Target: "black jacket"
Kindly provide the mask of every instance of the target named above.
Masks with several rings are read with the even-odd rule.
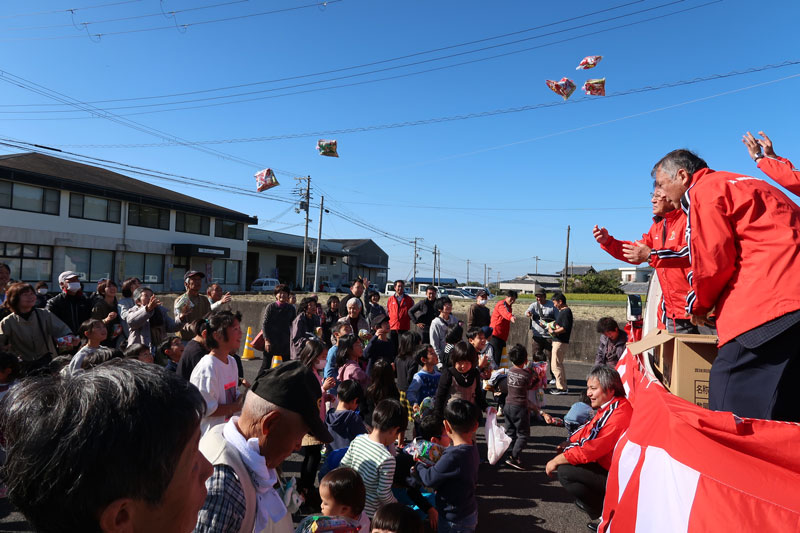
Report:
[[[291,353],[290,348],[291,325],[296,315],[296,311],[294,305],[288,304],[279,305],[275,301],[266,306],[264,314],[262,329],[265,341],[269,341],[271,348],[268,353],[271,355],[281,355],[284,360],[288,361]]]
[[[77,334],[78,330],[83,322],[91,318],[92,310],[92,303],[90,299],[80,292],[74,295],[68,295],[64,291],[47,301],[46,309],[51,312],[64,322],[71,330],[73,334]]]
[[[440,314],[434,308],[434,301],[430,301],[426,298],[416,303],[409,311],[409,315],[413,324],[422,323],[424,324],[423,344],[429,342],[429,337],[424,334],[429,332],[432,321]]]

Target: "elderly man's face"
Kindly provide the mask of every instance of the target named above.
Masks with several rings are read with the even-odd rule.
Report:
[[[264,457],[269,468],[275,468],[294,452],[300,450],[303,437],[310,430],[298,413],[282,409],[277,419],[270,423],[266,434],[259,437],[259,445],[261,453]]]
[[[135,512],[134,531],[161,531],[188,532],[193,530],[197,521],[197,515],[204,503],[207,493],[205,482],[213,472],[213,467],[199,450],[200,431],[199,427],[182,452],[172,478],[161,501],[156,505],[137,501],[136,505],[142,506],[142,513]]]
[[[350,318],[353,319],[358,317],[360,313],[361,309],[358,305],[348,305],[347,308],[347,313]]]
[[[667,197],[663,190],[656,186],[651,198],[652,212],[654,216],[663,216],[675,209],[675,205]]]
[[[595,378],[591,378],[587,380],[587,395],[591,402],[591,407],[594,409],[598,409],[614,397],[613,390],[606,390],[602,388],[599,381]]]
[[[679,205],[681,198],[691,183],[691,177],[685,169],[680,169],[674,176],[670,176],[660,168],[656,171],[655,180],[657,189],[661,191],[674,205]]]
[[[217,302],[221,299],[223,294],[222,289],[220,285],[215,284],[209,288],[207,293],[213,302]]]
[[[186,280],[186,287],[189,292],[193,293],[197,293],[201,289],[202,283],[202,279],[200,275],[192,276]]]

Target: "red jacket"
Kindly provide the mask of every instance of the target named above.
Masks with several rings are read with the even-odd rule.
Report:
[[[656,271],[662,290],[662,299],[659,306],[659,326],[662,330],[667,319],[687,319],[685,309],[686,297],[690,289],[686,276],[689,271],[688,249],[685,238],[686,217],[682,210],[676,209],[661,217],[653,217],[654,221],[648,233],[642,235],[641,243],[652,249],[649,263]],[[631,263],[622,255],[622,244],[631,244],[631,241],[619,241],[610,236],[608,241],[600,247],[617,259]]]
[[[771,320],[800,308],[800,208],[781,191],[760,179],[729,172],[717,172],[706,168],[695,173],[682,201],[683,210],[688,213],[686,230],[691,262],[689,277],[691,289],[687,296],[687,312],[701,316],[716,307],[719,346],[739,335]]]
[[[399,305],[395,293],[388,298],[387,307],[387,311],[389,316],[390,328],[392,330],[408,331],[410,328],[410,322],[409,311],[414,304],[413,298],[404,293]]]
[[[490,326],[492,329],[492,335],[501,339],[507,341],[510,331],[510,321],[513,316],[511,306],[507,306],[505,299],[501,299],[495,306],[491,318]]]
[[[782,186],[797,195],[800,195],[800,170],[796,169],[789,160],[778,156],[774,158],[764,156],[758,163],[758,167],[766,174]]]
[[[597,463],[606,470],[610,470],[614,449],[618,440],[628,428],[633,414],[633,409],[629,401],[623,397],[615,397],[605,406],[600,408],[591,421],[583,425],[569,438],[570,444],[565,448],[564,455],[571,465]]]

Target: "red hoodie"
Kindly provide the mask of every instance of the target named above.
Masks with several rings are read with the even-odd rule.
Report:
[[[492,313],[490,325],[492,328],[492,335],[501,339],[507,341],[510,331],[510,321],[513,316],[512,309],[507,303],[504,298],[495,305],[494,312]]]
[[[410,322],[409,311],[414,304],[413,298],[404,293],[399,305],[395,293],[389,297],[387,304],[387,311],[389,316],[390,328],[392,330],[408,331],[410,328]]]
[[[797,195],[800,195],[800,170],[796,169],[789,160],[778,156],[774,157],[765,157],[759,159],[758,167],[766,174],[782,186]]]
[[[574,465],[592,463],[597,463],[606,470],[610,470],[614,449],[618,440],[628,428],[632,417],[633,409],[628,400],[623,397],[615,397],[606,405],[600,408],[591,421],[580,427],[570,438],[570,443],[565,449],[564,454],[569,463]]]

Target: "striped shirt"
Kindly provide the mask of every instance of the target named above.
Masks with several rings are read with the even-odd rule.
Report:
[[[385,446],[370,439],[366,433],[356,437],[351,443],[341,462],[341,466],[347,466],[357,471],[363,480],[366,490],[366,498],[364,512],[369,518],[373,518],[376,511],[381,505],[397,501],[392,493],[391,488],[395,470],[395,459]]]

